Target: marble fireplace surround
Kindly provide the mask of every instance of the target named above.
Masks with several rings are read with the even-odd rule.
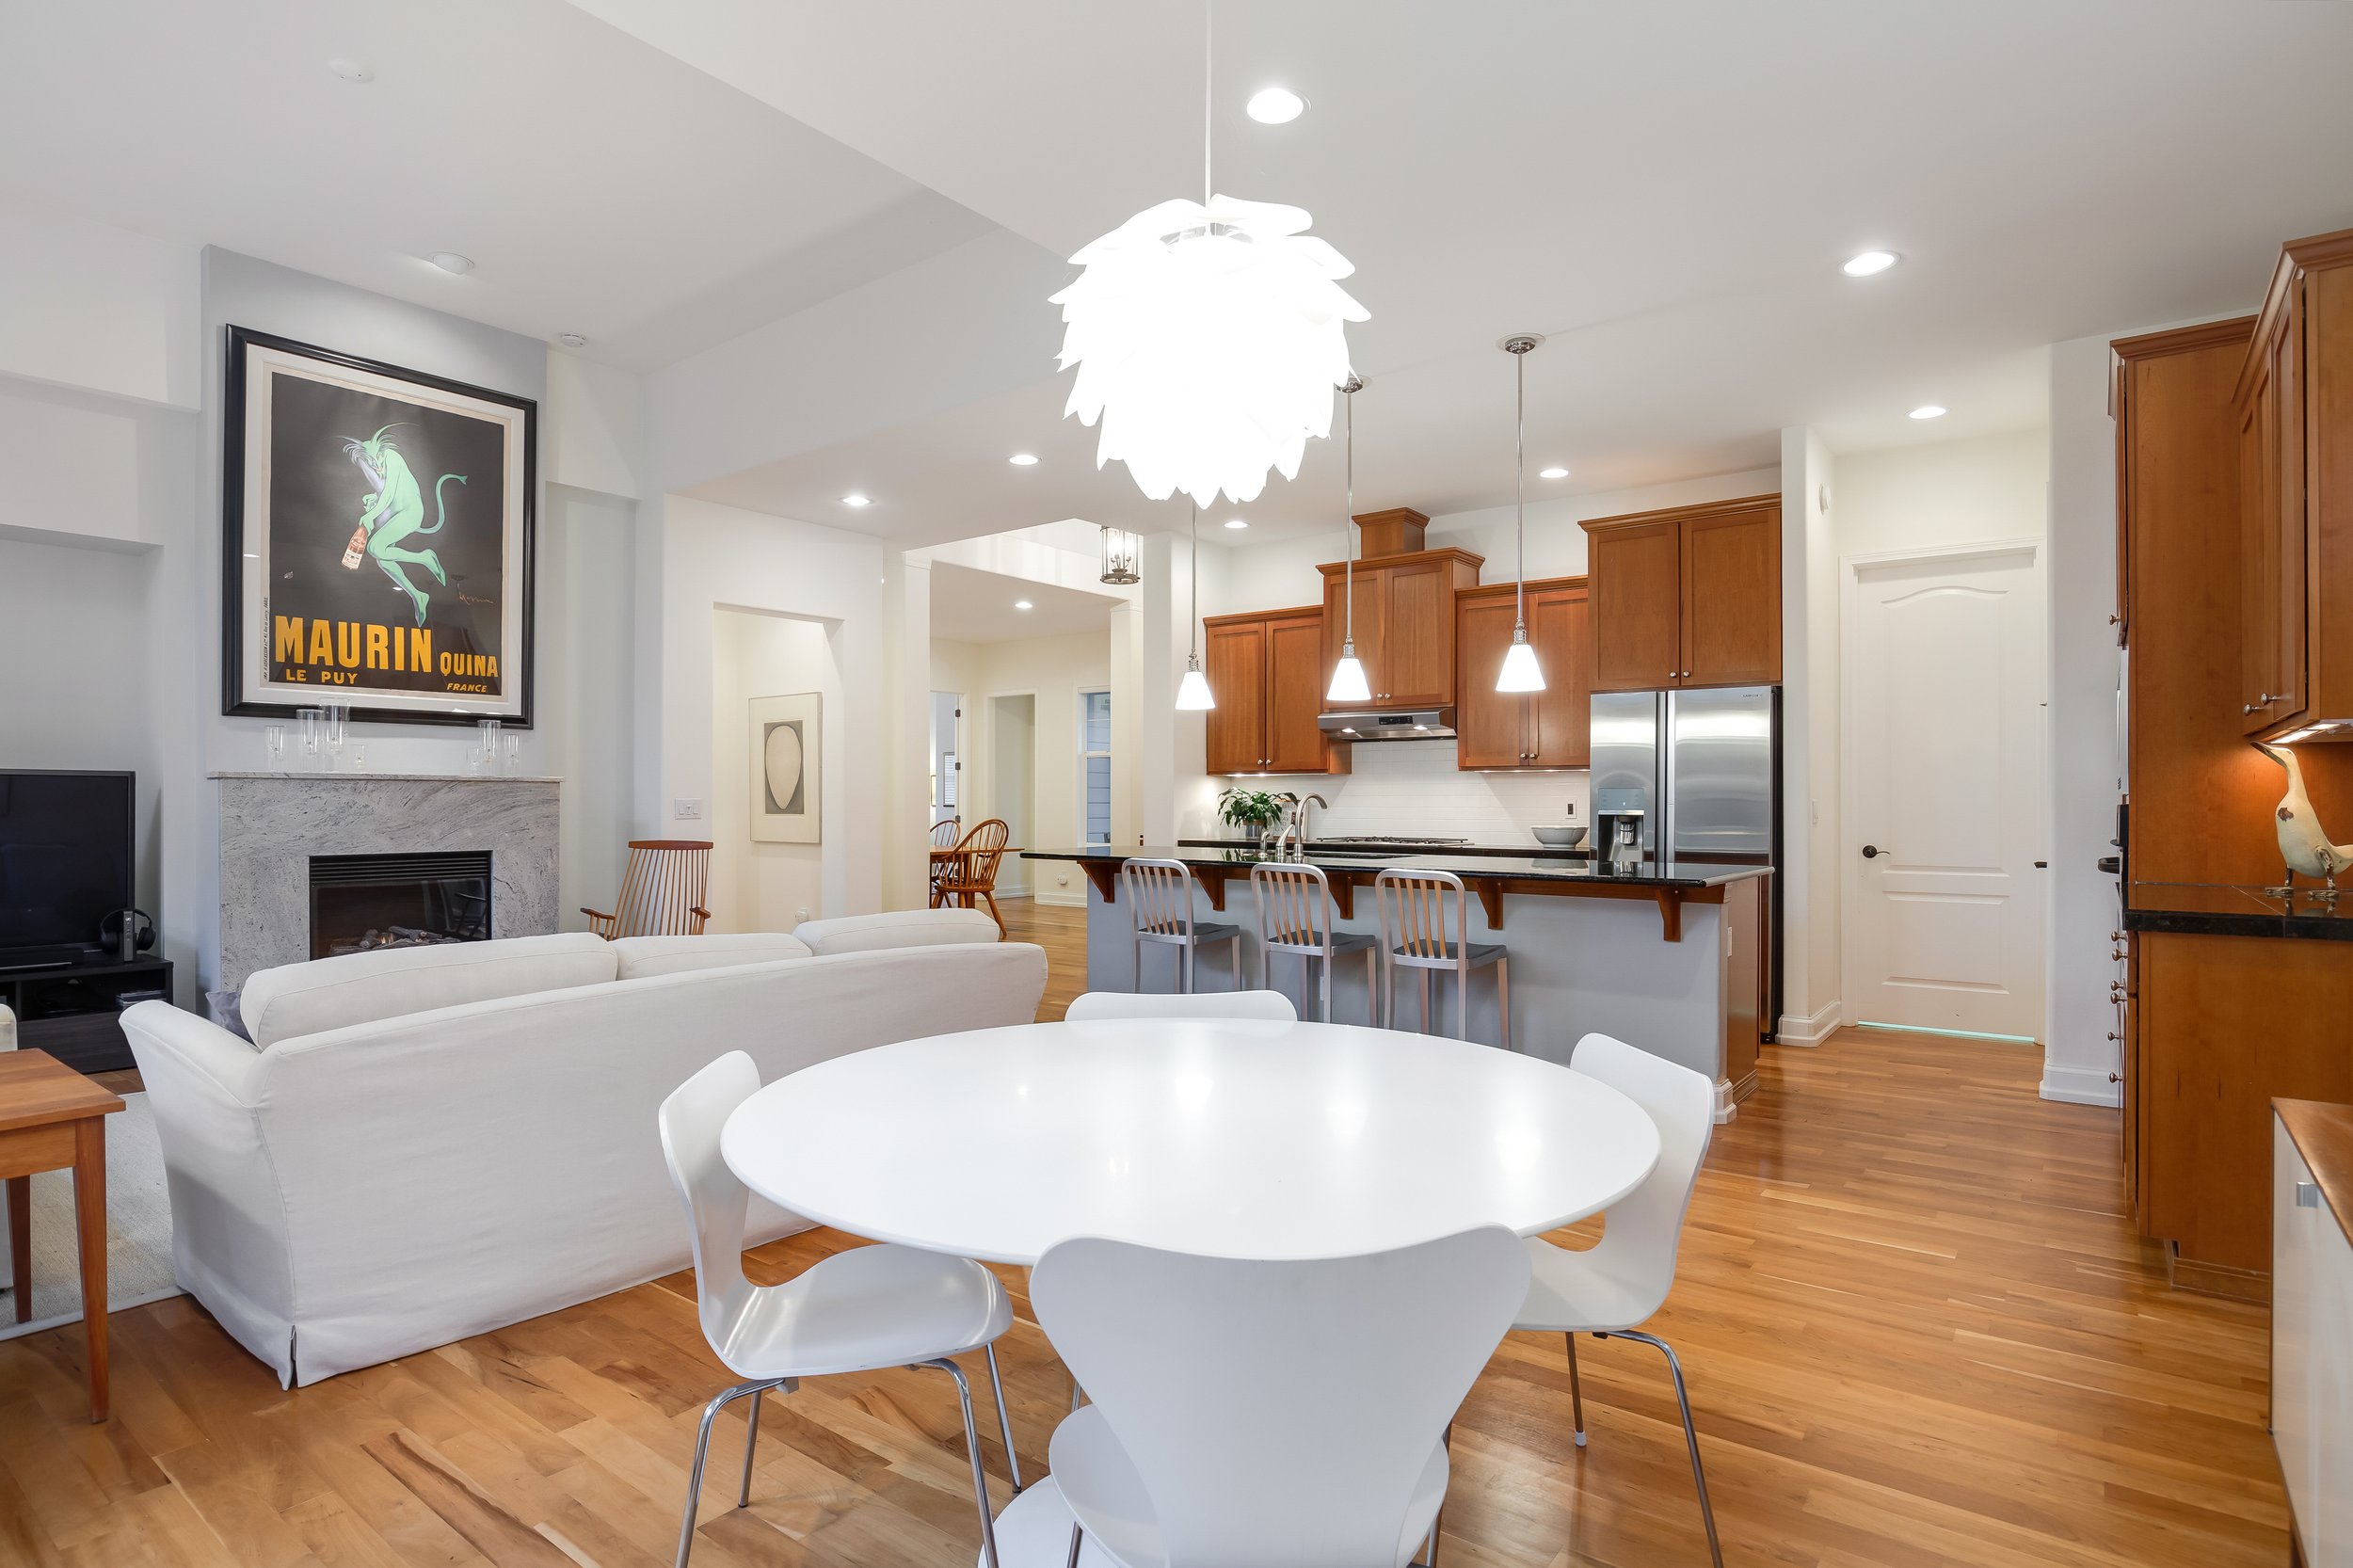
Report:
[[[540,935],[557,931],[560,778],[513,776],[216,773],[219,824],[220,987],[236,991],[258,970],[310,958],[310,856],[336,855],[487,851],[492,856],[492,925],[495,937]]]

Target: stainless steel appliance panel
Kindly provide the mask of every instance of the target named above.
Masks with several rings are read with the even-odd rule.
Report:
[[[1773,693],[1769,686],[1675,691],[1665,696],[1669,717],[1665,793],[1669,803],[1668,858],[1694,856],[1752,856],[1769,858],[1773,850]]]
[[[1641,817],[1641,845],[1646,854],[1657,853],[1658,830],[1666,804],[1660,779],[1662,719],[1667,694],[1653,692],[1593,693],[1590,712],[1592,811],[1595,822],[1594,850],[1605,854],[1613,819],[1629,813]]]

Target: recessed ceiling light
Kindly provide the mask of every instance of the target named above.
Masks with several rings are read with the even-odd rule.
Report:
[[[1040,459],[1033,454],[1024,452],[1012,455],[1007,461],[1016,466],[1035,466]]]
[[[1246,111],[1252,120],[1268,124],[1287,123],[1300,117],[1307,106],[1307,101],[1294,92],[1282,87],[1269,87],[1253,95],[1247,102]]]
[[[1921,406],[1910,411],[1909,418],[1917,421],[1930,420],[1944,416],[1948,410],[1943,406],[1930,404]]]
[[[334,75],[346,82],[356,84],[364,84],[372,81],[376,75],[373,70],[363,62],[346,57],[334,57],[328,62],[328,67]]]
[[[568,347],[580,348],[586,346],[588,340],[584,335],[574,332],[566,332],[559,335],[559,342]]]
[[[1019,611],[1028,611],[1033,608],[1032,602],[1024,599],[1014,602],[1014,608]]]
[[[871,498],[861,493],[853,492],[840,497],[841,504],[856,508],[861,508],[872,504]]]
[[[1552,466],[1540,471],[1540,477],[1547,479],[1557,479],[1568,477],[1570,471],[1566,467],[1559,466]]]
[[[1246,520],[1240,518],[1233,518],[1226,520],[1224,525],[1227,530],[1246,530],[1250,525]]]
[[[1895,253],[1883,250],[1867,250],[1851,258],[1843,264],[1842,269],[1849,277],[1868,277],[1886,270],[1896,264],[1898,258]]]
[[[435,253],[429,257],[430,262],[439,268],[454,275],[464,275],[473,270],[476,264],[470,258],[458,253],[446,251]]]

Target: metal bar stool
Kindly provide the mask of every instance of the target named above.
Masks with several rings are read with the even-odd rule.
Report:
[[[1334,932],[1334,911],[1327,876],[1313,865],[1261,862],[1251,867],[1250,883],[1257,916],[1260,989],[1269,989],[1272,954],[1285,952],[1300,958],[1302,1007],[1310,977],[1319,980],[1321,1022],[1334,1022],[1333,970],[1336,956],[1361,952],[1367,960],[1369,1023],[1379,1018],[1379,980],[1374,939],[1369,934]]]
[[[1138,857],[1124,860],[1119,872],[1122,894],[1128,905],[1133,939],[1138,990],[1142,990],[1143,952],[1147,942],[1176,948],[1177,992],[1184,995],[1194,992],[1195,953],[1203,946],[1231,941],[1233,989],[1241,989],[1241,932],[1238,925],[1194,921],[1192,872],[1179,860]]]
[[[1467,895],[1462,879],[1448,872],[1387,869],[1375,875],[1374,888],[1383,967],[1386,982],[1382,1026],[1393,1028],[1400,968],[1420,971],[1420,1032],[1433,1032],[1432,976],[1438,972],[1452,972],[1456,984],[1456,1038],[1467,1040],[1469,982],[1473,970],[1492,964],[1496,972],[1501,1048],[1511,1049],[1511,1016],[1507,949],[1501,944],[1472,944],[1467,937]]]

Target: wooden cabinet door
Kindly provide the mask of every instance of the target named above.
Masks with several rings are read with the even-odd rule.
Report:
[[[1546,681],[1545,691],[1527,698],[1530,712],[1529,745],[1530,765],[1550,768],[1587,767],[1590,763],[1591,640],[1587,589],[1580,587],[1545,589],[1529,595],[1527,610],[1528,635],[1540,659]]]
[[[1388,708],[1434,707],[1453,700],[1455,654],[1454,595],[1449,566],[1433,561],[1381,568],[1376,597],[1381,605],[1380,664],[1367,664],[1376,705]],[[1364,652],[1360,623],[1359,651]]]
[[[1312,615],[1270,618],[1265,624],[1266,674],[1264,721],[1266,765],[1270,771],[1294,773],[1327,771],[1330,757],[1317,720],[1322,706],[1323,617]]]
[[[1260,620],[1209,627],[1205,643],[1205,670],[1217,706],[1207,714],[1206,768],[1210,775],[1264,772],[1268,762],[1266,694],[1268,665],[1267,625]]]
[[[2271,623],[2276,638],[2273,684],[2259,695],[2270,698],[2268,716],[2274,724],[2301,718],[2308,706],[2307,582],[2309,539],[2305,464],[2304,380],[2311,368],[2305,364],[2303,290],[2300,280],[2291,288],[2283,328],[2273,344],[2270,369],[2273,415],[2269,441],[2275,467],[2270,486],[2277,541],[2276,613]]]
[[[1682,668],[1680,525],[1673,520],[1593,531],[1589,539],[1590,608],[1593,687],[1593,691],[1648,690],[1673,686]]]
[[[1681,676],[1676,684],[1684,686],[1773,684],[1781,680],[1780,538],[1778,507],[1750,511],[1686,519],[1681,525]]]
[[[1490,770],[1526,766],[1530,744],[1528,696],[1496,692],[1495,680],[1510,645],[1515,618],[1514,602],[1510,597],[1482,595],[1459,600],[1457,612],[1457,667],[1460,678],[1456,705],[1458,770]]]
[[[1354,574],[1354,647],[1372,693],[1369,705],[1379,706],[1387,668],[1383,641],[1383,614],[1386,600],[1382,570],[1359,564]],[[1321,690],[1328,690],[1331,673],[1340,656],[1348,634],[1346,575],[1332,575],[1326,578]]]
[[[2274,695],[2281,691],[2280,571],[2281,524],[2273,498],[2278,473],[2273,449],[2276,415],[2275,390],[2267,361],[2257,370],[2258,379],[2242,413],[2239,435],[2241,638],[2240,709],[2245,732],[2253,733],[2271,727],[2275,716]]]

